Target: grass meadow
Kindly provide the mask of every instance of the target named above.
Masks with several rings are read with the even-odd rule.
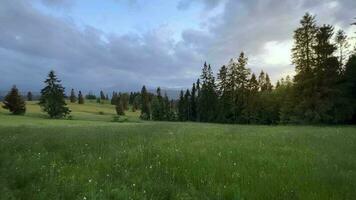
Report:
[[[113,106],[108,104],[87,103],[83,105],[69,104],[72,111],[72,120],[49,120],[35,102],[27,102],[27,113],[23,116],[12,116],[6,111],[0,108],[0,199],[87,199],[207,199],[356,199],[356,126],[271,126],[231,125],[196,123],[154,122],[142,121],[138,119],[139,112],[126,112],[127,116],[119,122],[113,122],[115,111]]]

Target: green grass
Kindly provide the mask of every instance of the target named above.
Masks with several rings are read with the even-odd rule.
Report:
[[[73,120],[51,120],[46,117],[35,103],[28,103],[28,113],[24,116],[12,116],[0,108],[0,199],[216,199],[354,199],[356,195],[356,127],[350,126],[319,127],[313,126],[262,126],[226,125],[195,123],[148,122],[138,120],[138,113],[129,112],[125,123],[112,122],[115,112],[114,107],[107,104],[90,103],[83,105],[71,104]]]

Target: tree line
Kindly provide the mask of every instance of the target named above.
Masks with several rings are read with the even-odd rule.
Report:
[[[288,76],[280,80],[272,86],[268,73],[261,71],[258,76],[247,67],[248,59],[242,51],[237,59],[231,59],[229,63],[220,68],[215,78],[211,66],[205,63],[200,77],[192,86],[192,88],[185,91],[181,91],[179,99],[176,103],[176,120],[185,121],[252,124],[280,124],[291,123],[298,124],[302,123],[315,124],[321,123],[325,124],[356,123],[356,51],[348,52],[349,44],[346,34],[341,30],[335,33],[333,25],[316,25],[315,17],[306,12],[300,22],[300,26],[294,32],[294,44],[292,50],[292,62],[295,66],[296,74],[293,78]],[[156,105],[160,104],[152,102],[152,113],[145,108],[142,115],[146,118],[151,114],[154,121],[161,118],[153,117],[153,113],[161,113],[163,108]],[[162,103],[157,90],[157,101]]]

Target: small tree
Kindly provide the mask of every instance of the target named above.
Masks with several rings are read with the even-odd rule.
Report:
[[[150,104],[149,95],[145,86],[143,86],[141,92],[141,113],[140,118],[142,119],[149,120],[151,117]]]
[[[66,117],[71,112],[69,108],[66,106],[65,99],[65,93],[64,95],[65,88],[60,84],[60,80],[58,80],[54,72],[55,71],[50,71],[49,76],[48,74],[48,79],[45,80],[46,87],[41,90],[41,96],[39,104],[45,112],[47,112],[51,118],[59,118]]]
[[[71,90],[70,101],[71,103],[75,103],[77,100],[77,98],[75,94],[74,89]]]
[[[121,116],[125,115],[124,111],[124,107],[121,99],[118,99],[118,100],[115,107],[117,114],[117,115]]]
[[[82,94],[81,91],[79,91],[78,96],[78,104],[84,104],[84,99]]]
[[[15,115],[21,115],[25,113],[26,112],[26,108],[25,103],[23,99],[19,93],[17,88],[15,87],[17,86],[13,86],[11,90],[5,97],[5,98],[3,102],[4,103],[3,108],[6,109],[7,109]]]
[[[32,101],[33,100],[33,96],[30,90],[27,94],[27,99],[28,101]]]

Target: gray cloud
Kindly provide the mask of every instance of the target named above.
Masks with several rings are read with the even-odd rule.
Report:
[[[267,53],[265,46],[267,42],[274,41],[278,44],[282,44],[292,38],[293,31],[298,25],[300,19],[305,12],[309,11],[317,15],[317,19],[322,23],[331,23],[346,28],[355,15],[356,2],[349,0],[338,1],[326,0],[309,1],[305,0],[238,0],[198,0],[194,2],[181,0],[178,5],[182,12],[197,3],[204,4],[204,11],[223,5],[223,12],[203,20],[203,30],[187,29],[182,34],[182,40],[175,42],[170,31],[163,25],[145,33],[137,34],[130,33],[121,35],[108,34],[94,27],[89,26],[79,27],[69,18],[64,19],[44,14],[32,7],[31,2],[20,0],[3,0],[0,9],[0,72],[2,76],[0,80],[0,90],[6,89],[14,83],[24,90],[39,90],[46,75],[50,69],[56,70],[66,86],[84,90],[126,90],[139,89],[143,83],[149,86],[186,87],[199,75],[202,62],[206,60],[211,63],[216,69],[243,50],[250,58],[250,65],[255,72],[263,68],[268,71],[274,79],[293,70],[293,66],[286,64],[274,63],[270,64],[260,58]],[[41,0],[48,6],[66,6],[66,1],[52,0]]]

